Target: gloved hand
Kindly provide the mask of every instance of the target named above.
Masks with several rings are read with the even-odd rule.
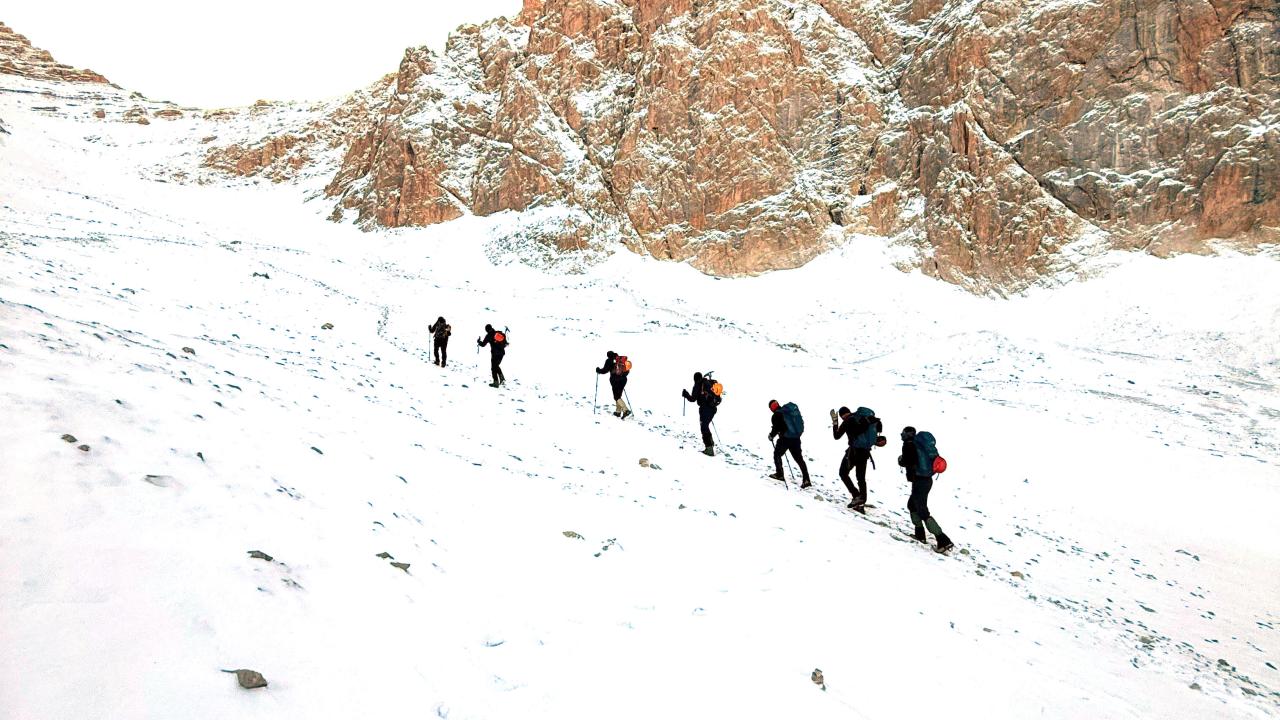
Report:
[[[774,433],[770,433],[768,436],[769,441],[772,442],[773,442],[775,436]]]
[[[686,400],[692,400],[692,399],[687,390],[682,390],[682,397]]]
[[[834,409],[830,409],[830,416],[833,424],[837,423],[839,418],[837,413]]]

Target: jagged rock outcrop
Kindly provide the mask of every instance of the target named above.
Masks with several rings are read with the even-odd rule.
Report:
[[[204,156],[202,165],[207,168],[245,177],[260,177],[276,182],[295,181],[304,170],[342,156],[354,138],[368,131],[375,122],[376,112],[384,101],[394,80],[394,75],[388,75],[368,87],[349,96],[341,102],[298,109],[307,120],[297,127],[253,141],[214,145]],[[260,101],[246,109],[224,109],[206,112],[204,117],[220,125],[247,121],[252,124],[278,122],[280,113],[289,113],[290,105]],[[207,138],[208,143],[219,139],[217,135]]]
[[[325,192],[336,201],[335,218],[353,217],[364,227],[422,225],[515,209],[538,220],[526,226],[540,247],[575,251],[621,244],[719,274],[754,273],[804,264],[847,229],[873,232],[916,247],[923,271],[982,291],[1016,289],[1069,267],[1085,251],[1129,246],[1161,253],[1205,250],[1221,239],[1245,247],[1280,241],[1280,8],[1260,0],[916,0],[892,4],[876,0],[528,0],[518,17],[458,29],[442,54],[411,48],[384,92],[371,95],[341,132],[344,151]],[[277,133],[223,166],[245,175],[282,161],[306,163],[309,133]]]
[[[37,80],[89,83],[109,84],[108,80],[101,75],[90,70],[78,69],[56,62],[48,52],[32,46],[26,37],[15,32],[0,21],[0,73],[15,75]]]

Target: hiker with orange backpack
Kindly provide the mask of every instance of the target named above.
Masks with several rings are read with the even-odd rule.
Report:
[[[768,406],[772,412],[771,429],[769,436],[771,442],[777,437],[773,456],[776,472],[770,478],[785,481],[782,471],[782,460],[785,453],[789,451],[802,472],[802,480],[801,489],[811,487],[810,477],[801,449],[801,436],[803,432],[803,419],[796,403],[779,404],[777,400],[770,400]]]
[[[866,476],[867,462],[875,463],[871,458],[871,448],[885,445],[884,439],[879,435],[883,428],[882,423],[869,408],[861,407],[855,412],[851,412],[848,407],[841,407],[839,412],[832,410],[833,435],[836,440],[847,437],[848,447],[842,459],[839,469],[839,477],[853,498],[847,507],[864,514],[868,496]],[[856,491],[850,477],[850,470],[855,471],[858,485]]]
[[[932,487],[934,475],[946,471],[946,461],[937,453],[935,437],[929,432],[917,432],[914,427],[908,426],[901,431],[902,453],[898,459],[899,466],[903,467],[912,489],[907,505],[914,528],[914,536],[917,541],[927,544],[926,528],[934,534],[937,544],[935,550],[942,554],[953,548],[953,543],[940,527],[928,509],[928,495]]]
[[[613,351],[607,351],[605,364],[595,370],[598,375],[608,375],[613,396],[615,400],[615,416],[625,420],[632,413],[623,398],[628,377],[632,364],[626,355],[619,355]]]
[[[491,370],[493,381],[490,386],[496,388],[505,383],[505,377],[500,367],[508,342],[506,331],[497,331],[490,325],[486,323],[485,328],[486,334],[483,339],[477,339],[477,347],[489,346],[491,350]]]
[[[698,407],[700,428],[702,438],[705,448],[702,452],[709,456],[713,456],[715,444],[712,437],[711,424],[721,401],[722,387],[711,378],[709,373],[705,376],[700,372],[695,372],[693,376],[693,386],[691,390],[682,390],[682,396],[686,401],[696,403]]]

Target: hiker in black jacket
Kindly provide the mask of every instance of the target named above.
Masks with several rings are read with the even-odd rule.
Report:
[[[613,396],[615,400],[615,416],[625,419],[632,414],[623,397],[629,373],[625,366],[619,364],[619,356],[614,351],[607,351],[606,360],[602,367],[596,369],[597,374],[608,375]]]
[[[848,407],[841,407],[838,413],[832,410],[833,434],[835,440],[847,437],[849,445],[843,456],[839,469],[840,479],[852,496],[849,508],[865,513],[865,506],[868,496],[866,477],[867,464],[871,457],[871,449],[875,444],[875,436],[882,428],[881,422],[870,409],[860,408],[858,414],[852,413]],[[855,470],[858,487],[855,489],[850,477],[850,470]],[[871,433],[874,426],[876,433]]]
[[[769,407],[772,412],[770,439],[771,443],[777,437],[777,441],[774,445],[774,452],[773,456],[776,472],[768,477],[778,480],[785,480],[782,471],[783,454],[789,451],[802,472],[802,490],[811,486],[810,477],[801,450],[801,440],[800,436],[789,431],[782,406],[775,400],[770,400]]]
[[[934,535],[937,543],[936,551],[945,552],[953,547],[953,543],[942,530],[928,509],[927,501],[933,482],[932,476],[920,477],[915,474],[917,451],[915,440],[916,429],[908,425],[902,430],[901,437],[903,442],[901,454],[898,459],[899,466],[903,467],[912,489],[907,505],[914,528],[914,538],[920,542],[927,543],[926,528]]]
[[[493,381],[490,386],[496,388],[505,383],[505,377],[500,367],[508,342],[504,332],[495,330],[490,324],[485,325],[486,336],[482,339],[478,339],[478,346],[491,346],[491,370]]]
[[[702,373],[696,372],[693,376],[693,386],[691,390],[682,390],[682,397],[689,402],[694,402],[698,405],[700,428],[705,448],[703,453],[709,456],[714,455],[714,444],[710,425],[716,413],[721,398],[711,391],[714,381],[709,377],[704,377]]]
[[[451,334],[451,327],[441,315],[437,321],[428,327],[428,331],[432,333],[433,337],[433,350],[434,364],[444,367],[447,361],[447,346],[449,338]]]

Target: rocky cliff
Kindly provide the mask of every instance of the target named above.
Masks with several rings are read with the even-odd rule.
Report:
[[[212,142],[203,163],[214,171],[281,181],[321,178],[336,220],[351,219],[366,228],[431,225],[469,214],[520,211],[520,220],[506,225],[512,246],[550,255],[596,253],[621,245],[661,258],[689,262],[710,274],[747,274],[800,266],[852,232],[871,233],[909,250],[909,266],[980,291],[1014,291],[1108,248],[1141,249],[1160,254],[1280,243],[1280,6],[1266,0],[528,0],[519,16],[457,29],[442,52],[409,48],[395,74],[288,127],[277,112],[256,136]],[[0,25],[0,67],[73,75]]]
[[[101,75],[90,70],[78,69],[56,62],[47,51],[33,47],[26,37],[15,32],[0,21],[0,73],[16,75],[37,80],[109,84],[108,80]]]
[[[925,271],[979,289],[1015,289],[1070,265],[1082,250],[1138,246],[1156,252],[1201,251],[1217,238],[1248,246],[1280,240],[1280,10],[1257,0],[984,0],[915,0],[908,2],[737,0],[547,0],[527,3],[519,18],[459,29],[442,55],[410,49],[369,129],[353,138],[327,192],[365,226],[417,225],[446,221],[462,214],[551,208],[563,219],[540,239],[563,249],[618,241],[658,257],[685,260],[712,274],[752,273],[800,265],[828,247],[836,225],[872,232],[914,246]]]

